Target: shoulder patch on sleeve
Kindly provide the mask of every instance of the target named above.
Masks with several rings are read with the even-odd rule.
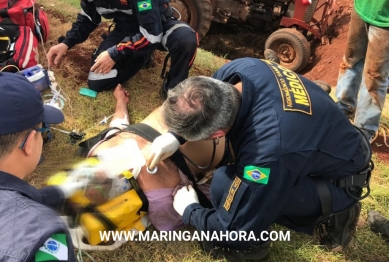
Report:
[[[66,234],[54,234],[48,238],[45,242],[43,246],[39,248],[35,255],[35,260],[36,262],[45,261],[68,261],[68,245],[66,239]]]
[[[268,182],[270,175],[270,168],[261,167],[251,166],[253,165],[249,165],[247,166],[246,167],[245,165],[243,178],[256,183],[265,184],[265,185],[269,183]]]
[[[150,0],[145,0],[143,1],[138,1],[137,3],[137,7],[139,12],[150,10],[152,9],[152,4]]]
[[[228,195],[223,206],[227,211],[229,211],[232,203],[234,199],[236,191],[238,190],[241,183],[241,179],[239,177],[235,177],[235,178],[233,182],[230,187]]]

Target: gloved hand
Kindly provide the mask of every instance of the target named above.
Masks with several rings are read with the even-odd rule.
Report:
[[[142,167],[144,166],[143,163],[141,164],[135,165],[134,164],[132,169],[130,169],[132,174],[135,179],[137,179],[138,176],[141,171]]]
[[[174,197],[173,206],[176,211],[182,216],[185,210],[185,208],[191,204],[195,203],[199,203],[199,201],[196,193],[194,189],[190,184],[187,188],[186,185],[177,191],[175,196]]]
[[[157,137],[152,143],[150,153],[146,163],[146,166],[151,170],[153,170],[158,163],[169,157],[174,154],[175,151],[177,151],[180,145],[180,142],[176,139],[174,135],[168,132],[168,133],[162,135]]]
[[[84,178],[83,177],[80,181],[79,178],[79,176],[71,175],[66,178],[65,182],[59,185],[58,186],[63,193],[65,198],[66,199],[72,196],[78,190],[82,188],[88,183],[88,179]]]

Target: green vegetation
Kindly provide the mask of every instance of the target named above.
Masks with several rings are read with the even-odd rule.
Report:
[[[64,0],[62,1],[68,5],[70,4],[72,6],[78,8],[80,7],[80,1],[78,0]]]

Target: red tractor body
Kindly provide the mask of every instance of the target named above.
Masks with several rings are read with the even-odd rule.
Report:
[[[282,64],[292,70],[297,71],[301,70],[305,66],[309,59],[310,55],[310,45],[306,37],[311,34],[317,39],[322,40],[326,33],[333,8],[334,0],[171,0],[171,5],[175,13],[175,17],[188,23],[192,28],[198,32],[200,38],[204,37],[208,31],[212,21],[226,24],[229,19],[233,19],[241,22],[250,24],[265,31],[274,31],[266,41],[264,49],[273,49],[277,54]]]

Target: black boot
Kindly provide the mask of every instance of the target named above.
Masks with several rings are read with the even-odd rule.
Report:
[[[325,223],[325,227],[327,234],[321,240],[321,244],[325,246],[329,251],[338,252],[342,251],[350,242],[355,233],[357,224],[359,217],[361,209],[361,203],[357,202],[350,207],[345,210],[332,215]]]
[[[367,220],[371,230],[375,233],[382,235],[386,240],[387,241],[389,241],[389,221],[379,213],[377,211],[371,210],[368,213],[368,218]]]

